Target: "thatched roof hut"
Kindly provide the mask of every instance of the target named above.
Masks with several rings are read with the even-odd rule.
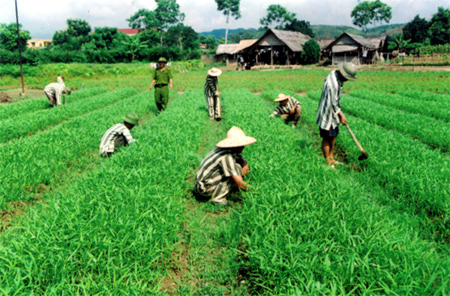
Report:
[[[332,55],[332,63],[337,64],[345,62],[351,62],[357,65],[371,63],[374,57],[378,52],[382,50],[386,39],[386,37],[377,37],[365,38],[365,37],[349,33],[343,33],[341,35],[328,45],[326,49],[331,51]]]
[[[253,64],[286,64],[297,63],[299,59],[299,55],[303,50],[303,45],[312,38],[299,32],[271,29],[269,29],[250,47],[246,49],[246,52]]]

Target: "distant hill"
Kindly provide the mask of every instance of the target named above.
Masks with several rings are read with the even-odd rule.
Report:
[[[312,25],[311,27],[315,35],[315,38],[323,38],[327,37],[336,38],[345,32],[358,35],[364,36],[364,34],[361,30],[348,26],[343,26],[321,25]],[[368,36],[391,35],[397,34],[402,32],[402,28],[403,28],[405,24],[392,24],[390,25],[385,25],[372,28],[368,30]]]
[[[317,25],[310,25],[315,35],[314,38],[325,38],[327,37],[336,38],[345,32],[362,36],[365,34],[360,30],[353,27],[347,26],[318,25]],[[233,43],[239,43],[240,40],[245,39],[257,39],[266,31],[262,31],[253,28],[247,29],[239,28],[237,29],[230,29],[228,33],[228,40]],[[390,25],[385,25],[372,28],[368,30],[368,37],[372,36],[389,35],[391,36],[397,34],[402,33],[402,29],[406,24],[392,24]],[[209,32],[200,32],[200,34],[207,36],[214,36],[216,39],[225,38],[225,29],[216,29]]]
[[[216,39],[225,38],[226,29],[216,29],[209,32],[201,32],[197,34],[199,34],[207,36],[214,36]],[[239,28],[237,29],[229,29],[228,31],[228,35],[229,35],[240,32],[240,31],[244,31],[247,29]]]

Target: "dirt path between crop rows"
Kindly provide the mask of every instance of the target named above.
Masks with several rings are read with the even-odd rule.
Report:
[[[160,291],[169,295],[231,295],[231,290],[239,289],[235,275],[227,273],[227,265],[230,259],[229,250],[220,243],[222,228],[221,224],[227,223],[235,207],[239,207],[240,202],[235,200],[225,207],[214,205],[208,201],[196,199],[191,191],[194,186],[196,170],[193,169],[186,180],[190,189],[186,194],[187,201],[185,210],[186,218],[180,236],[182,240],[172,255],[172,264],[170,268],[170,274],[163,279]],[[204,135],[196,153],[202,158],[213,149],[218,141],[222,140],[226,132],[225,127],[222,122],[214,122],[206,119]],[[226,109],[221,111],[226,114]],[[245,289],[244,285],[240,289]]]

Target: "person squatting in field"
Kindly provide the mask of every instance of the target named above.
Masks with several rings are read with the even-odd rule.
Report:
[[[269,116],[274,118],[277,114],[281,114],[281,118],[284,119],[286,124],[293,120],[292,128],[295,128],[300,118],[301,114],[301,103],[294,98],[286,95],[281,92],[274,101],[279,103],[274,112]]]
[[[339,124],[341,123],[345,125],[347,124],[347,120],[340,107],[341,105],[340,99],[343,83],[347,81],[352,81],[356,80],[356,76],[357,70],[354,64],[350,63],[342,63],[338,65],[338,69],[331,72],[326,78],[323,85],[323,89],[318,108],[316,123],[319,127],[322,140],[322,152],[327,161],[327,165],[331,165],[334,169],[334,164],[341,164],[334,159],[333,151],[336,138],[339,133]]]
[[[243,180],[243,176],[247,175],[249,171],[248,163],[244,159],[241,154],[245,147],[256,142],[255,138],[246,136],[240,128],[233,126],[227,133],[227,138],[215,144],[217,147],[206,156],[201,163],[196,176],[194,193],[199,197],[211,200],[214,203],[220,205],[226,205],[228,202],[227,196],[236,186],[240,189],[245,191],[249,189],[249,185]]]
[[[57,79],[57,83],[52,83],[48,85],[44,88],[44,91],[49,100],[50,107],[54,107],[56,103],[59,107],[61,104],[61,97],[65,94],[71,95],[71,90],[70,88],[65,86],[64,80],[64,76],[58,76]]]
[[[99,155],[103,157],[108,157],[117,151],[118,147],[125,146],[137,140],[132,138],[130,131],[133,127],[139,124],[138,122],[139,120],[136,114],[130,113],[123,117],[124,123],[119,123],[114,125],[106,131],[101,140],[99,151]]]
[[[214,120],[221,121],[221,111],[219,95],[218,90],[218,76],[220,76],[222,72],[221,69],[213,68],[208,71],[204,87],[204,92],[208,109],[208,112],[210,120]]]
[[[173,76],[172,72],[169,68],[165,67],[167,61],[164,57],[160,57],[158,61],[159,65],[152,73],[152,80],[151,85],[149,89],[151,91],[155,85],[155,91],[154,95],[157,108],[160,112],[165,110],[167,106],[169,98],[169,89],[168,85],[170,84],[170,90],[174,89],[173,88]]]

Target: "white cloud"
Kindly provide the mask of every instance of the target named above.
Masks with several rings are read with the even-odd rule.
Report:
[[[156,7],[156,3],[151,0],[51,0],[18,0],[19,20],[23,25],[24,29],[29,30],[33,38],[51,38],[54,32],[66,28],[66,19],[71,18],[79,18],[87,20],[92,28],[107,26],[125,28],[129,26],[126,19],[141,8],[152,10]],[[260,28],[259,19],[265,16],[267,7],[271,4],[279,4],[285,7],[290,11],[297,14],[297,18],[308,21],[312,24],[345,25],[352,25],[350,14],[352,10],[357,4],[357,0],[241,0],[241,18],[237,20],[230,18],[229,28]],[[186,15],[184,24],[191,26],[198,32],[208,31],[220,28],[225,28],[225,16],[217,10],[217,6],[215,0],[178,0],[182,12]],[[449,0],[385,0],[382,1],[392,7],[392,19],[390,23],[405,23],[411,21],[417,13],[422,17],[430,19],[439,6],[449,7]],[[0,6],[2,12],[0,22],[5,23],[15,22],[15,12],[14,1],[3,1]]]

